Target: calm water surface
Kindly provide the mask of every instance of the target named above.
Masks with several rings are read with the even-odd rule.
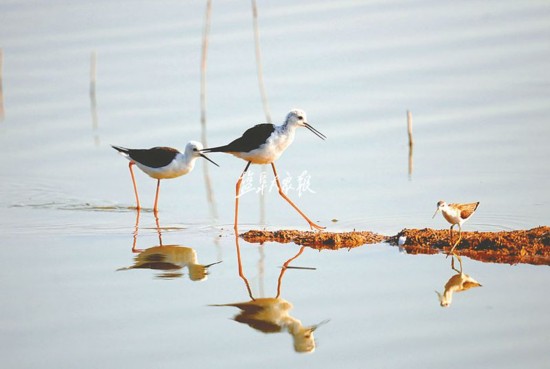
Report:
[[[156,183],[141,173],[136,174],[144,210],[137,219],[127,164],[109,145],[135,147],[170,146],[183,148],[187,141],[200,138],[200,61],[205,2],[56,2],[7,1],[0,4],[0,46],[3,52],[0,181],[0,353],[3,368],[225,367],[313,365],[319,368],[372,366],[392,368],[547,367],[550,357],[550,301],[545,293],[550,275],[546,266],[486,264],[464,258],[464,272],[483,285],[454,295],[450,307],[441,308],[436,294],[455,273],[444,255],[411,256],[384,244],[349,250],[321,252],[291,244],[236,242],[232,230],[234,183],[246,164],[227,155],[211,155],[222,167],[209,166],[215,202],[208,203],[201,162],[189,176],[162,183],[159,219],[151,211]],[[293,106],[307,110],[310,123],[329,137],[323,142],[305,129],[276,164],[292,198],[312,218],[333,231],[359,229],[393,235],[403,228],[448,227],[442,217],[431,219],[437,200],[482,202],[465,229],[488,231],[530,228],[550,223],[550,149],[550,5],[543,1],[481,1],[476,3],[375,1],[311,2],[303,5],[282,1],[258,2],[264,75],[273,120],[279,123]],[[250,125],[265,121],[257,83],[250,3],[227,1],[213,4],[208,61],[208,144],[221,145],[239,136]],[[241,228],[306,229],[306,224],[271,188],[271,173],[255,166],[241,201]],[[91,53],[97,53],[96,111],[92,109],[89,80]],[[405,112],[412,111],[415,143],[410,174]],[[281,266],[292,259],[291,265],[302,268],[282,271]],[[261,206],[260,189],[267,193]]]

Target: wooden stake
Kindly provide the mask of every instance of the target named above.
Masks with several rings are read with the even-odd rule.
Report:
[[[201,72],[200,87],[201,121],[201,141],[204,146],[207,147],[207,133],[206,126],[207,120],[206,116],[207,106],[207,83],[206,79],[209,36],[211,25],[211,17],[212,1],[208,0],[206,5],[205,20],[203,32],[203,37],[201,57],[201,64],[200,68]],[[214,219],[218,219],[217,209],[207,163],[203,160],[203,174],[209,206],[211,214]]]
[[[90,92],[91,109],[93,128],[95,131],[97,128],[97,109],[96,90],[97,68],[97,55],[96,51],[92,51],[90,61],[90,87],[89,94]]]
[[[263,69],[260,44],[260,38],[258,20],[258,12],[256,0],[251,0],[253,19],[253,25],[255,44],[255,51],[257,70],[259,88],[263,107],[267,123],[272,123],[272,121],[268,99],[263,76]],[[264,226],[266,222],[265,199],[265,191],[261,191],[259,194],[260,200],[259,202],[260,206],[260,216],[259,223]],[[265,178],[266,174],[266,166],[261,165],[261,176]]]
[[[90,91],[89,89],[91,108],[92,128],[95,133],[94,138],[95,145],[99,147],[99,137],[97,133],[98,125],[97,103],[96,94],[97,66],[97,53],[94,49],[91,54],[90,61]]]
[[[263,69],[261,56],[260,43],[260,39],[258,23],[258,14],[257,5],[255,0],[251,0],[252,4],[253,21],[253,25],[255,41],[255,49],[257,69],[258,79],[260,92],[265,115],[267,123],[272,123],[270,109],[268,103],[268,99],[265,87],[263,76]]]
[[[408,133],[409,143],[409,147],[412,148],[414,144],[412,129],[413,122],[412,121],[412,113],[409,111],[407,111],[407,121]]]
[[[409,179],[412,175],[413,171],[413,150],[414,142],[412,130],[412,124],[413,126],[412,117],[412,113],[409,111],[407,111],[407,126],[408,130],[409,146],[408,165],[408,169]]]

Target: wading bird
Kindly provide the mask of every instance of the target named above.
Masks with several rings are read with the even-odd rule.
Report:
[[[316,229],[320,230],[326,228],[316,224],[307,217],[286,195],[282,189],[274,163],[294,140],[295,132],[298,127],[305,127],[322,139],[326,139],[326,136],[314,128],[307,122],[307,118],[305,112],[298,109],[294,109],[289,112],[284,123],[279,126],[272,124],[259,124],[245,131],[243,135],[226,145],[212,148],[207,148],[200,151],[204,153],[217,152],[229,153],[248,162],[245,167],[236,184],[235,217],[234,228],[237,232],[238,224],[238,211],[240,187],[243,177],[252,163],[257,164],[271,164],[272,169],[274,174],[279,193],[308,223],[311,229]]]
[[[156,147],[149,149],[130,149],[112,145],[112,147],[118,151],[130,161],[129,166],[136,199],[136,206],[137,210],[141,209],[136,182],[133,170],[133,165],[135,165],[149,176],[157,180],[157,186],[153,212],[158,213],[158,201],[160,186],[160,180],[174,178],[184,175],[192,171],[194,167],[195,161],[198,157],[202,157],[214,164],[218,165],[199,151],[203,148],[201,143],[195,141],[191,141],[186,145],[184,153],[169,147]]]
[[[448,204],[444,201],[439,201],[437,204],[437,208],[432,218],[434,217],[440,209],[444,217],[451,225],[450,230],[450,243],[452,243],[452,230],[455,225],[458,225],[459,229],[459,238],[457,242],[453,245],[449,253],[452,254],[456,246],[460,243],[461,239],[461,230],[462,224],[472,216],[476,210],[480,202],[462,204],[458,203],[454,203]]]

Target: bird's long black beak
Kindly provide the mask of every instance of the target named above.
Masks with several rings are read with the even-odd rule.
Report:
[[[319,137],[320,138],[324,140],[326,139],[326,136],[319,131],[314,128],[309,124],[308,123],[304,123],[304,126]]]
[[[221,263],[223,261],[217,261],[219,262],[215,262],[207,265],[204,265],[205,268],[208,268],[214,265]]]
[[[219,165],[205,155],[201,153],[199,153],[199,155],[210,162],[219,167]]]
[[[326,319],[328,320],[325,320],[317,324],[310,327],[311,330],[314,331],[319,327],[326,324],[330,322],[330,319]]]

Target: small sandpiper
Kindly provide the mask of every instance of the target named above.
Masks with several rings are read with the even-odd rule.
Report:
[[[450,230],[450,241],[452,244],[452,230],[455,225],[458,225],[459,229],[459,238],[457,242],[453,245],[448,255],[452,254],[455,248],[461,240],[461,230],[462,224],[466,221],[473,215],[477,208],[480,202],[470,203],[463,203],[465,204],[455,203],[448,204],[444,201],[439,201],[437,204],[437,208],[432,218],[434,217],[440,209],[444,217],[451,225]]]
[[[274,163],[294,140],[296,128],[301,127],[305,127],[324,140],[327,137],[314,128],[308,123],[306,113],[299,109],[293,109],[288,114],[283,124],[279,126],[272,124],[265,123],[256,125],[244,132],[244,134],[227,145],[211,148],[202,149],[202,153],[217,152],[222,152],[231,154],[248,162],[237,182],[236,187],[235,218],[234,228],[237,232],[238,224],[238,209],[240,188],[243,177],[251,164],[271,164],[280,195],[307,221],[311,229],[316,229],[320,230],[326,228],[316,224],[307,217],[286,195],[282,189]]]
[[[175,178],[186,174],[192,171],[194,167],[195,161],[198,157],[202,157],[214,164],[218,165],[199,151],[203,148],[201,142],[191,141],[186,146],[183,154],[176,149],[168,147],[154,147],[150,149],[130,149],[112,145],[112,147],[118,151],[130,161],[129,166],[136,199],[136,209],[141,210],[138,192],[133,170],[133,165],[135,165],[149,176],[157,180],[157,186],[153,212],[158,213],[158,201],[160,186],[160,180]]]

